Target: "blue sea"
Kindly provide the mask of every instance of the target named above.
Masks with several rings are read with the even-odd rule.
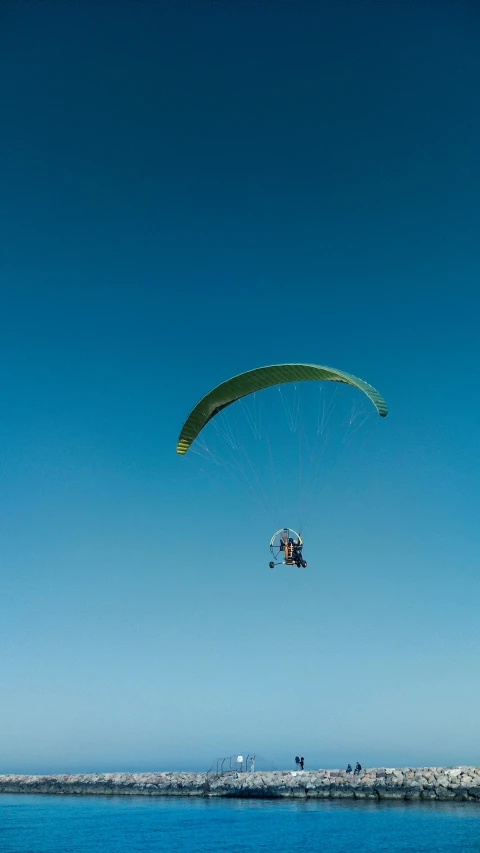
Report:
[[[150,851],[167,851],[177,853],[247,853],[251,851],[279,851],[285,853],[304,851],[328,851],[334,853],[356,850],[362,853],[398,852],[407,853],[444,853],[480,851],[480,803],[381,803],[334,801],[330,802],[230,800],[128,797],[87,797],[24,795],[0,795],[0,853],[143,853]]]

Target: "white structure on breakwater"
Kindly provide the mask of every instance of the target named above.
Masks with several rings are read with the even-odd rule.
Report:
[[[454,768],[434,767],[412,768],[376,768],[363,770],[357,775],[338,770],[204,773],[119,773],[36,776],[0,775],[0,793],[23,793],[101,795],[192,796],[215,797],[336,799],[351,798],[362,800],[401,800],[480,801],[480,767],[463,766]]]

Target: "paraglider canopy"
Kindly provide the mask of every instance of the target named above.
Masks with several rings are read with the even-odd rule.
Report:
[[[298,363],[300,364],[283,364],[257,368],[233,377],[217,386],[202,398],[192,410],[182,427],[177,445],[177,453],[182,455],[186,453],[205,425],[222,410],[239,399],[268,387],[291,382],[325,380],[345,383],[361,390],[371,401],[381,417],[386,417],[388,410],[386,402],[376,389],[362,380],[346,372],[329,367]]]

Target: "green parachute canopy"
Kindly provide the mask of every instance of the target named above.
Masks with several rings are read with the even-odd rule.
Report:
[[[389,412],[385,401],[376,389],[364,381],[343,371],[323,366],[304,364],[282,364],[257,368],[238,375],[218,385],[202,398],[190,413],[182,427],[177,444],[177,453],[184,455],[206,424],[222,410],[239,399],[268,387],[291,382],[323,380],[342,382],[355,387],[364,392],[374,405],[382,418]]]

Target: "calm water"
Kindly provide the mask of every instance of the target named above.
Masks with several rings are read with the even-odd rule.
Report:
[[[430,853],[480,851],[480,804],[353,803],[343,802],[253,801],[86,797],[19,795],[0,795],[0,853],[136,853],[140,851],[168,851],[172,853],[248,853],[252,851],[295,853],[299,851],[349,851],[355,849],[364,853],[394,852]]]

